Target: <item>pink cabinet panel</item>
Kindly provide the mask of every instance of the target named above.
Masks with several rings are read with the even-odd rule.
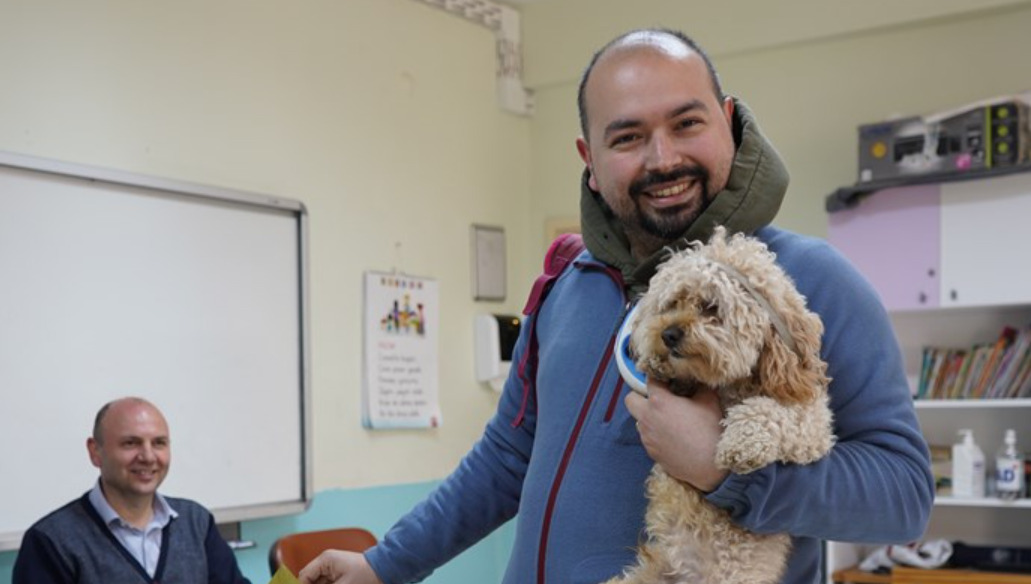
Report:
[[[846,256],[870,281],[889,310],[908,310],[937,307],[939,303],[941,221],[939,207],[940,185],[920,185],[882,190],[864,198],[855,207],[829,214],[828,240]]]

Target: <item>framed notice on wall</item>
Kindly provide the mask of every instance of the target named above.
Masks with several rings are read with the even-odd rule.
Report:
[[[441,422],[438,394],[439,289],[436,280],[386,272],[366,272],[364,278],[363,425],[368,428],[419,428],[438,427]]]
[[[505,236],[503,228],[494,226],[474,225],[471,228],[472,257],[472,293],[474,300],[487,300],[504,301],[506,293],[506,259]]]

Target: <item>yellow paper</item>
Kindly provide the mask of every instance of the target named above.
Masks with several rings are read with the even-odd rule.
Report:
[[[268,584],[299,584],[297,578],[284,566],[280,566]]]

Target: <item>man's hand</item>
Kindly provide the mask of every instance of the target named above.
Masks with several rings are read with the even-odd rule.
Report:
[[[383,584],[371,568],[363,554],[354,552],[335,550],[329,550],[322,553],[314,560],[302,569],[298,575],[300,584]]]
[[[687,483],[704,492],[715,490],[730,473],[718,468],[715,463],[717,445],[722,433],[721,419],[722,413],[716,392],[704,388],[691,398],[683,398],[670,393],[666,384],[648,380],[648,398],[631,391],[625,399],[625,405],[636,420],[643,445],[650,456],[671,476]]]

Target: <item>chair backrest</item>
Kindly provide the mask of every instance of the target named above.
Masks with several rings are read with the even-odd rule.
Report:
[[[329,549],[362,552],[376,544],[378,539],[370,532],[361,528],[350,527],[317,531],[301,532],[285,535],[276,540],[270,548],[268,557],[270,572],[273,576],[280,566],[285,566],[295,575],[305,566],[322,552]]]

